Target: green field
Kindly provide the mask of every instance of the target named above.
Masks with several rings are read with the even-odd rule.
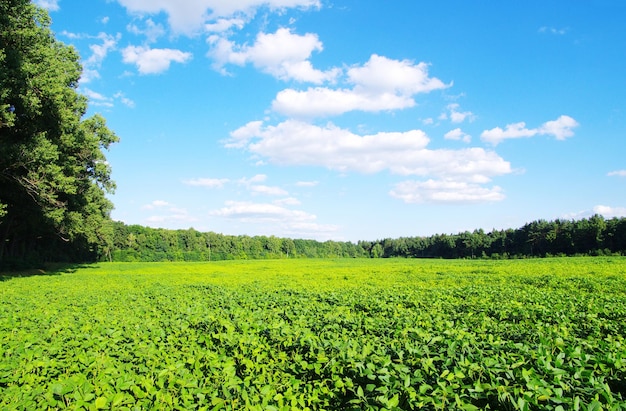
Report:
[[[465,260],[268,260],[201,263],[108,263],[28,275],[4,275],[0,284],[0,409],[48,409],[256,409],[260,410],[295,409],[408,409],[579,410],[626,409],[626,257],[495,261]]]

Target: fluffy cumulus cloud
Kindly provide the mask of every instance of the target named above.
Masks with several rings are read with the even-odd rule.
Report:
[[[318,84],[336,79],[340,72],[339,68],[326,71],[314,69],[309,59],[313,51],[322,51],[322,44],[315,34],[308,33],[304,35],[296,35],[286,28],[282,28],[273,33],[259,33],[253,45],[239,46],[224,38],[216,37],[211,38],[212,48],[209,54],[215,61],[214,67],[221,69],[227,63],[239,65],[250,63],[262,71],[282,80],[293,80]]]
[[[444,138],[448,140],[455,140],[462,141],[467,143],[471,142],[471,136],[463,131],[459,127],[448,132],[444,135]]]
[[[316,87],[305,90],[287,89],[278,93],[272,104],[272,109],[281,114],[293,117],[312,117],[338,115],[351,111],[375,112],[388,110],[403,109],[415,106],[414,95],[449,87],[440,80],[429,76],[427,63],[422,63],[415,64],[408,60],[395,60],[374,54],[364,65],[352,67],[346,71],[346,81],[351,87],[338,88]]]
[[[477,184],[459,181],[435,180],[430,179],[426,181],[405,181],[397,184],[389,195],[400,199],[407,203],[474,203],[500,201],[504,199],[504,195],[501,188],[497,186],[487,187]]]
[[[185,52],[179,50],[164,48],[165,49],[151,48],[144,46],[128,46],[122,50],[122,54],[124,63],[136,65],[140,74],[157,74],[168,70],[172,62],[185,63],[192,58],[191,53]]]
[[[260,121],[250,123],[231,133],[231,139],[225,142],[226,146],[245,149],[275,164],[299,166],[320,166],[344,172],[373,173],[385,171],[398,175],[431,178],[426,181],[406,181],[398,184],[389,194],[408,203],[431,202],[481,202],[502,200],[504,195],[499,187],[485,186],[495,177],[512,173],[511,165],[495,152],[476,147],[457,150],[426,148],[430,140],[422,130],[412,130],[404,132],[384,132],[368,135],[358,135],[329,123],[323,127],[296,120],[288,120],[275,126],[266,126]]]
[[[142,15],[166,13],[168,17],[168,22],[173,32],[191,35],[201,30],[206,23],[215,22],[221,19],[239,15],[247,17],[253,15],[258,8],[265,7],[276,10],[290,8],[307,8],[320,6],[319,0],[231,0],[227,1],[221,0],[180,0],[176,1],[168,0],[118,0],[118,2],[130,12]]]
[[[549,135],[554,136],[558,140],[563,140],[574,135],[573,129],[579,126],[578,122],[571,117],[565,115],[561,115],[558,119],[553,121],[549,121],[543,124],[538,130],[538,134],[545,135]]]
[[[369,61],[362,66],[352,68],[348,70],[348,76],[351,82],[355,84],[355,88],[368,93],[379,94],[390,92],[403,95],[413,95],[419,93],[424,93],[447,87],[440,79],[428,77],[428,65],[423,62],[416,64],[408,60],[395,60],[374,54],[370,57]]]
[[[461,123],[467,120],[471,122],[475,120],[476,116],[470,111],[460,111],[460,105],[457,103],[452,103],[446,107],[448,111],[443,113],[439,116],[439,119],[444,120],[449,120],[453,123]]]
[[[288,120],[275,126],[264,126],[262,122],[252,122],[231,133],[231,138],[225,146],[242,148],[261,156],[276,164],[293,165],[321,166],[344,172],[353,171],[363,173],[374,173],[386,170],[399,175],[410,175],[452,177],[479,183],[490,181],[491,177],[511,173],[511,166],[494,152],[478,148],[469,148],[461,150],[427,149],[429,139],[422,130],[412,130],[404,132],[383,132],[365,136],[358,135],[329,123],[323,127],[296,120]]]
[[[525,138],[533,137],[537,135],[549,135],[554,137],[558,140],[563,140],[574,135],[573,129],[579,126],[577,121],[571,117],[566,115],[561,115],[558,119],[544,123],[540,127],[531,129],[527,128],[525,122],[514,123],[507,125],[505,129],[499,127],[489,130],[485,130],[481,135],[481,140],[496,145],[506,139]]]

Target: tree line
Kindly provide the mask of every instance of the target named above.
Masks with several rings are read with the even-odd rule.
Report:
[[[394,239],[387,239],[370,242],[359,242],[360,246],[372,257],[457,258],[488,258],[497,259],[560,256],[597,255],[626,255],[626,218],[616,218],[606,219],[599,215],[577,220],[558,219],[551,221],[539,220],[528,223],[517,229],[495,230],[487,232],[481,229],[454,234],[439,234],[427,237],[410,237]]]
[[[112,233],[109,243],[102,251],[100,256],[101,260],[120,261],[209,261],[243,259],[311,258],[347,258],[366,257],[365,250],[355,243],[348,242],[328,241],[322,242],[309,239],[295,239],[270,236],[227,235],[213,232],[200,232],[192,228],[183,230],[174,230],[151,228],[139,225],[126,225],[120,222],[114,222]]]
[[[517,229],[495,230],[487,232],[481,229],[454,234],[437,234],[432,236],[391,238],[373,241],[346,242],[283,238],[268,236],[227,235],[211,232],[200,232],[194,229],[178,230],[159,229],[113,222],[111,233],[107,246],[101,249],[100,259],[114,261],[210,261],[238,259],[313,258],[391,258],[395,257],[412,258],[482,258],[501,259],[558,256],[607,255],[626,255],[626,218],[604,219],[600,214],[578,220],[537,220]]]

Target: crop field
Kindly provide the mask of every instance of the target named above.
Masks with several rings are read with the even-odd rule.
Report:
[[[139,410],[363,410],[367,409],[432,410],[626,410],[626,257],[491,261],[376,259],[233,261],[205,263],[105,263],[30,275],[0,275],[0,410],[84,409]]]

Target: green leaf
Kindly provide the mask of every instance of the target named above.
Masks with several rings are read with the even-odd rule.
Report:
[[[98,397],[95,401],[95,405],[96,409],[104,409],[107,405],[107,398],[103,397]]]

